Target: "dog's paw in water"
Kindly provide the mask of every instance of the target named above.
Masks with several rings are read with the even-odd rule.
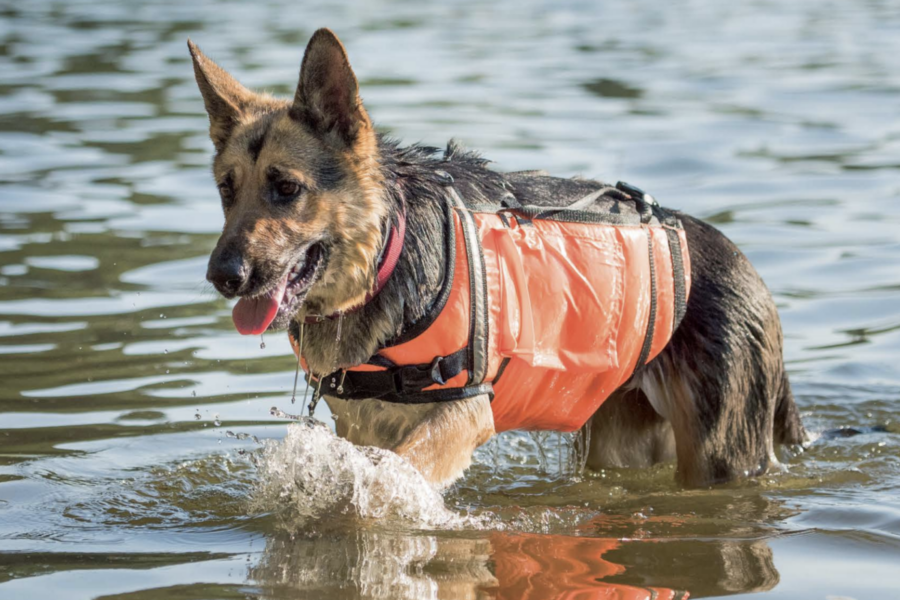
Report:
[[[293,530],[314,528],[324,530],[353,523],[378,521],[423,528],[452,528],[462,526],[466,519],[447,508],[439,491],[426,481],[416,469],[395,453],[374,447],[360,447],[338,437],[322,422],[308,418],[302,418],[289,426],[285,439],[266,442],[258,460],[258,481],[252,497],[252,509],[256,512],[270,512],[276,515],[281,525]]]

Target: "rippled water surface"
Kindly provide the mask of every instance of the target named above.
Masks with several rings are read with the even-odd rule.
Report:
[[[346,2],[141,2],[28,0],[0,5],[0,598],[86,598],[663,598],[755,594],[772,598],[898,598],[900,590],[900,19],[898,2],[853,0],[629,2]],[[319,426],[271,415],[270,408],[299,413],[289,402],[294,363],[283,335],[243,339],[233,330],[229,307],[204,281],[205,262],[223,221],[208,165],[212,151],[185,44],[188,35],[249,86],[291,94],[306,40],[318,26],[332,26],[346,43],[373,119],[396,137],[441,145],[454,135],[507,169],[535,169],[637,183],[663,201],[713,222],[737,242],[764,275],[782,311],[788,364],[800,407],[811,430],[886,425],[886,432],[820,440],[805,452],[784,452],[786,472],[714,490],[682,491],[671,484],[673,468],[578,474],[569,438],[509,434],[479,451],[477,465],[441,499],[388,457],[343,447]],[[299,525],[312,505],[357,506],[320,525]]]

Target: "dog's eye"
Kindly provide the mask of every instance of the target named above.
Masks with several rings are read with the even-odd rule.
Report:
[[[229,178],[217,186],[219,191],[223,206],[227,209],[233,202],[234,196],[232,180]]]
[[[276,184],[276,190],[279,196],[285,198],[289,198],[297,195],[300,191],[301,187],[298,183],[291,181],[281,181]]]

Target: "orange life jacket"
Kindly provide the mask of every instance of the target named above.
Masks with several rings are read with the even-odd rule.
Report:
[[[686,237],[680,222],[637,188],[618,184],[636,200],[640,211],[633,215],[590,212],[579,210],[523,206],[483,211],[466,208],[452,186],[447,187],[450,205],[447,276],[431,318],[377,353],[367,364],[329,374],[318,381],[327,383],[325,394],[350,399],[375,398],[403,404],[448,401],[490,393],[496,431],[516,429],[571,431],[580,428],[610,394],[629,379],[637,367],[650,361],[667,345],[684,313],[690,286],[690,268]]]

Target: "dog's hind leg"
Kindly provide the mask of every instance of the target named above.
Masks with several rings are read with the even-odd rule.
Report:
[[[669,352],[659,356],[641,374],[641,386],[653,406],[671,422],[676,444],[677,467],[676,478],[680,484],[690,487],[699,487],[764,473],[770,466],[777,463],[774,454],[773,418],[776,396],[764,389],[756,389],[760,382],[742,380],[750,374],[737,369],[717,374],[695,370],[698,366],[685,357]]]
[[[640,468],[675,459],[675,443],[671,425],[654,410],[643,391],[633,387],[618,389],[604,402],[586,425],[590,430],[590,444],[588,452],[587,466],[596,470],[604,468]]]
[[[685,486],[702,486],[760,474],[778,462],[773,451],[775,442],[792,440],[802,435],[802,426],[787,385],[782,355],[782,332],[774,301],[760,278],[744,255],[716,229],[684,215],[683,220],[688,238],[693,278],[686,315],[669,344],[653,361],[636,374],[635,379],[655,410],[672,424],[676,445],[678,481]]]

